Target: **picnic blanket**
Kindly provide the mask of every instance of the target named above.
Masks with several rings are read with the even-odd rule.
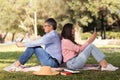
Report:
[[[37,65],[39,66],[26,66],[22,67],[22,70],[21,68],[20,72],[24,72],[35,71],[40,71],[41,65]],[[88,64],[86,65],[82,68],[76,70],[99,70],[100,68],[101,67],[97,64]],[[60,71],[64,71],[62,70],[66,69],[66,67],[60,67],[56,68],[52,68],[52,70]]]
[[[22,67],[22,70],[21,68],[20,72],[24,72],[35,71],[40,71],[41,65],[37,65],[39,66],[26,66]],[[52,70],[61,71],[65,68],[62,67],[58,67],[60,68],[52,68]]]

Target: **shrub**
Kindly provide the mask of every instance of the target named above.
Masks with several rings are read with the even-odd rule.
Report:
[[[82,33],[81,38],[83,40],[84,40],[88,39],[91,35],[91,33],[87,33],[89,32],[85,33]]]
[[[106,35],[107,39],[120,39],[120,32],[112,32],[108,31],[110,32],[106,32]]]
[[[120,39],[120,32],[115,32],[107,31],[106,34],[106,39]],[[88,39],[91,35],[91,33],[85,32],[87,33],[82,33],[81,38],[83,40],[84,40]],[[97,32],[97,34],[99,37],[101,33],[99,32]]]

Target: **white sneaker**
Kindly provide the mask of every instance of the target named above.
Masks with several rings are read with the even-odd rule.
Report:
[[[102,66],[101,70],[104,71],[104,70],[109,71],[116,71],[118,68],[119,70],[119,68],[112,65],[113,64],[108,64],[106,68],[103,68]]]
[[[7,71],[8,72],[15,72],[23,70],[22,69],[22,67],[21,66],[17,67],[13,64],[16,64],[14,63],[9,66],[4,68],[3,70]]]

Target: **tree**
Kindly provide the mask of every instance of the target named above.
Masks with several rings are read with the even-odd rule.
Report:
[[[85,1],[81,0],[66,0],[66,4],[67,3],[69,8],[68,9],[68,13],[66,14],[70,15],[69,18],[70,20],[71,18],[72,22],[77,23],[79,26],[84,27],[82,26],[90,27],[90,25],[88,24],[94,23],[94,25],[92,25],[92,29],[93,31],[94,27],[100,28],[101,26],[101,36],[104,40],[105,39],[105,35],[106,27],[109,27],[107,26],[110,18],[111,19],[114,21],[116,20],[113,17],[113,15],[116,15],[118,18],[120,14],[118,12],[120,8],[120,3],[116,0],[112,1],[114,0],[83,0]]]
[[[34,33],[34,25],[35,23],[34,14],[36,11],[37,25],[38,29],[40,30],[38,34],[42,35],[44,34],[42,30],[41,32],[43,26],[44,20],[50,17],[54,18],[57,20],[59,28],[58,31],[61,32],[62,27],[65,23],[70,22],[74,23],[77,27],[78,29],[77,34],[80,35],[80,30],[81,32],[80,26],[83,30],[84,31],[93,31],[95,26],[98,29],[96,30],[101,30],[101,35],[104,40],[105,36],[105,33],[106,29],[110,29],[110,27],[111,25],[113,30],[113,26],[117,25],[118,26],[120,25],[119,20],[120,22],[120,15],[119,11],[120,7],[120,3],[116,0],[76,0],[0,0],[1,3],[0,8],[1,13],[0,14],[0,24],[2,27],[5,32],[6,30],[6,34],[9,31],[13,33],[13,41],[14,39],[14,35],[19,32],[28,32],[32,34]]]
[[[15,9],[19,7],[15,6],[18,5],[14,3],[17,3],[13,0],[8,0],[10,1],[6,0],[3,0],[5,1],[1,1],[1,3],[0,7],[1,5],[0,9],[1,13],[0,14],[0,22],[4,31],[6,31],[7,34],[9,31],[13,33],[13,37],[14,39],[14,34],[18,31],[22,31],[22,29],[18,27],[18,26],[20,22],[21,17],[20,17],[19,13],[18,14],[16,10],[18,9]],[[20,10],[18,8],[19,11],[20,13]]]

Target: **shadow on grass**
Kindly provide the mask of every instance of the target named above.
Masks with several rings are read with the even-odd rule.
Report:
[[[60,75],[61,74],[54,76],[36,76],[32,74],[32,72],[27,73],[19,72],[11,73],[7,73],[2,71],[0,77],[1,77],[0,80],[119,80],[119,71],[112,72],[104,71],[81,71],[80,73],[76,74],[74,74],[66,76]]]
[[[6,63],[4,64],[10,64],[14,62],[12,59],[12,61],[8,60],[10,61],[0,60],[1,65],[2,64]]]
[[[0,59],[16,59],[24,52],[0,52]]]

